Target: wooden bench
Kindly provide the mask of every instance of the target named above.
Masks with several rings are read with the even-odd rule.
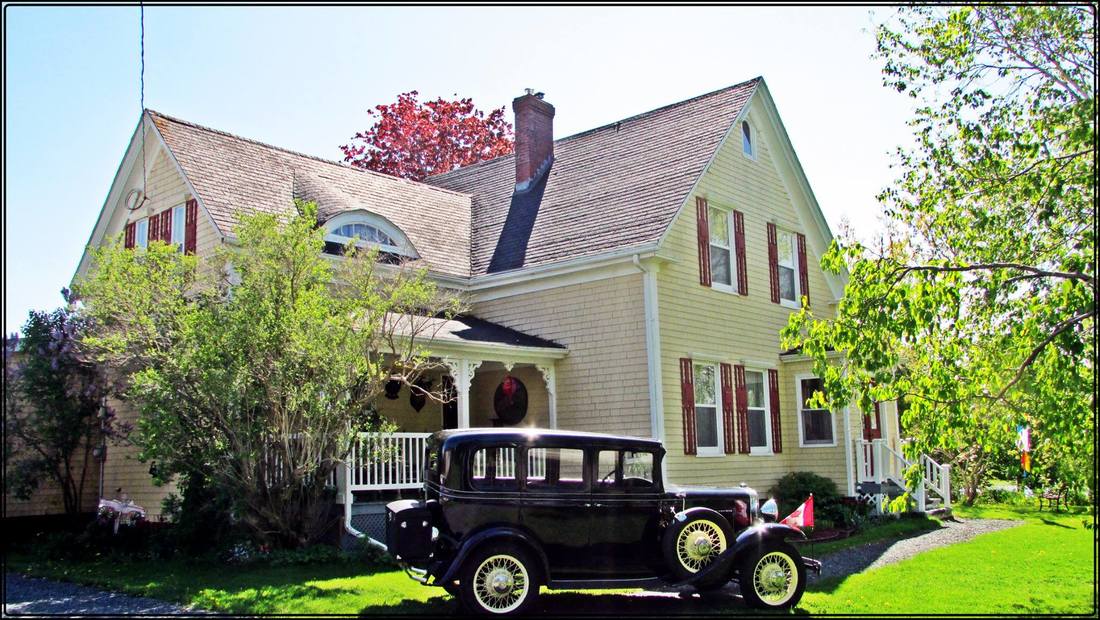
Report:
[[[1052,489],[1045,490],[1037,496],[1040,512],[1043,508],[1043,504],[1045,500],[1048,507],[1052,507],[1057,511],[1060,505],[1068,509],[1067,489],[1065,485],[1060,485]]]

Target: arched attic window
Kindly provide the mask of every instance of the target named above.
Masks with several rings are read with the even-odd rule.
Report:
[[[418,258],[418,255],[405,234],[388,220],[376,214],[362,210],[356,210],[339,214],[325,222],[325,253],[338,256],[343,255],[344,248],[349,242],[363,248],[377,247],[380,251],[379,260],[388,263],[397,263]]]
[[[756,148],[753,139],[751,128],[747,121],[743,121],[742,124],[743,150],[744,155],[752,159],[756,159]]]

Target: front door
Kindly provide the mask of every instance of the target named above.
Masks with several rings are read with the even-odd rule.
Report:
[[[879,402],[875,402],[873,414],[869,413],[864,415],[864,429],[863,434],[865,440],[869,441],[882,438],[881,414],[881,406]]]

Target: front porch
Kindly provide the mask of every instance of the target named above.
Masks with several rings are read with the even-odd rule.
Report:
[[[426,373],[417,384],[425,391],[443,393],[444,403],[426,396],[418,389],[393,384],[377,406],[377,414],[397,425],[398,432],[371,436],[364,433],[358,438],[337,476],[338,501],[344,506],[345,527],[350,534],[381,540],[384,502],[407,495],[418,495],[421,486],[427,437],[440,429],[489,427],[557,427],[556,366],[569,352],[558,344],[472,317],[458,317],[435,324],[428,347],[435,367]]]

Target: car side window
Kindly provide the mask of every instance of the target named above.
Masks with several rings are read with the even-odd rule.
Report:
[[[562,492],[583,492],[586,488],[584,476],[584,451],[580,449],[566,448],[528,448],[526,485],[528,490],[535,491]]]
[[[474,451],[471,473],[471,487],[476,490],[499,491],[518,490],[518,482],[515,458],[516,449],[511,447],[487,447]]]
[[[598,454],[597,463],[597,469],[595,483],[596,490],[612,490],[620,488],[621,472],[621,452],[616,450],[600,450]]]
[[[597,465],[597,478],[594,483],[597,491],[615,491],[645,489],[651,489],[654,485],[654,465],[655,459],[653,453],[627,450],[600,450]]]

